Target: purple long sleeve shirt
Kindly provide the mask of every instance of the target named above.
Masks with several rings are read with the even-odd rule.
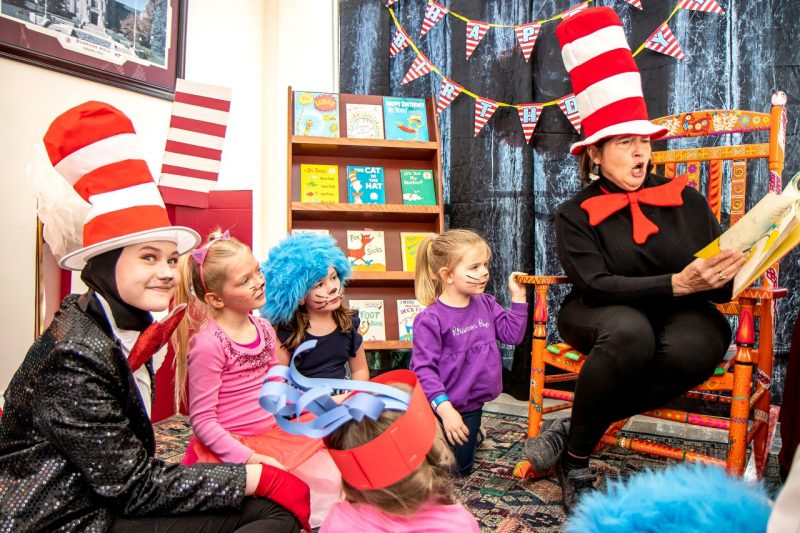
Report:
[[[460,412],[468,412],[480,408],[485,402],[495,399],[502,390],[502,365],[497,340],[507,344],[519,344],[524,336],[527,318],[527,303],[512,303],[510,312],[498,304],[493,296],[485,294],[472,297],[468,306],[461,308],[451,307],[438,300],[416,315],[413,326],[413,349],[410,367],[417,375],[429,401],[442,394],[447,394],[455,409]]]

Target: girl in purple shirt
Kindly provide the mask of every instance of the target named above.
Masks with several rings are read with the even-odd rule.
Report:
[[[472,231],[459,229],[448,231],[423,241],[417,250],[415,288],[417,300],[428,307],[418,314],[413,324],[413,349],[410,368],[417,374],[429,401],[442,423],[447,440],[455,453],[458,474],[464,476],[472,472],[483,403],[497,398],[502,389],[502,366],[497,340],[507,344],[517,344],[523,340],[527,319],[526,289],[515,281],[518,272],[512,273],[508,281],[512,302],[511,311],[500,306],[493,297],[484,293],[489,277],[488,264],[492,253],[485,240]]]

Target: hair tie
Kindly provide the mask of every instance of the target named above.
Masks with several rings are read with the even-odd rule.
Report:
[[[225,241],[230,239],[230,231],[228,229],[219,236],[210,240],[203,246],[192,251],[191,256],[199,266],[199,275],[201,283],[204,292],[209,292],[204,281],[203,271],[203,267],[208,251],[213,244],[221,240]]]

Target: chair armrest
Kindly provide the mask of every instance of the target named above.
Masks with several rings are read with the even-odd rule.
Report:
[[[568,283],[567,276],[548,276],[526,275],[518,275],[516,278],[517,282],[521,284],[532,285],[552,285]]]

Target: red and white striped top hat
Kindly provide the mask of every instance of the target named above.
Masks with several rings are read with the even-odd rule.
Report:
[[[649,121],[641,83],[641,77],[628,44],[621,21],[612,8],[606,6],[587,9],[568,18],[558,25],[555,31],[561,47],[562,58],[571,80],[585,135],[584,140],[572,145],[569,152],[579,155],[587,146],[609,137],[621,135],[638,135],[660,138],[666,134],[667,129],[653,124]]]
[[[55,168],[91,206],[83,230],[83,247],[63,257],[59,263],[61,267],[71,270],[81,270],[89,258],[113,249],[139,243],[155,241],[169,241],[175,243],[180,254],[190,251],[200,242],[200,235],[190,228],[171,225],[162,199],[152,175],[138,148],[135,130],[129,118],[122,112],[106,103],[89,101],[67,111],[53,121],[44,137],[44,144],[51,162]]]

